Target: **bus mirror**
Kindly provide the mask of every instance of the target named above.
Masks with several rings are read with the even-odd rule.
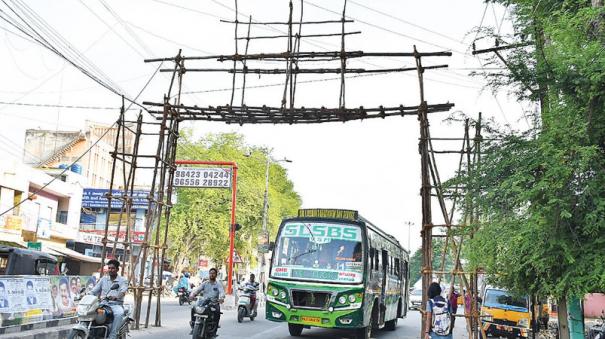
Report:
[[[269,251],[273,251],[273,250],[275,246],[275,242],[269,242]]]

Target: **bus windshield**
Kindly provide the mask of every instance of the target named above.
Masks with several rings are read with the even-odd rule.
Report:
[[[343,283],[361,283],[363,278],[363,251],[361,230],[359,226],[348,224],[342,224],[323,222],[289,222],[283,226],[278,238],[273,257],[273,263],[271,273],[271,277],[301,280],[338,282]]]

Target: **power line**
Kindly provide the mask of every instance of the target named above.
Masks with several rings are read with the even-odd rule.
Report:
[[[30,152],[25,149],[24,145],[20,145],[18,144],[14,141],[7,137],[0,134],[0,138],[4,139],[5,140],[9,143],[19,148],[23,148],[23,153],[28,155],[34,160],[38,161],[40,158],[40,157]]]
[[[430,29],[424,27],[409,21],[407,21],[399,17],[389,14],[368,6],[366,6],[355,1],[349,0],[347,1],[351,3],[368,10],[390,18],[412,26],[425,31],[442,37],[457,43],[459,44],[463,44],[462,42],[454,38]]]
[[[93,144],[67,167],[58,175],[51,180],[40,188],[29,194],[29,196],[5,211],[0,213],[0,217],[13,210],[25,202],[31,199],[35,195],[43,190],[69,170],[70,167],[82,159],[87,153],[91,151],[93,147],[97,145],[107,134],[119,121],[119,119],[106,129],[106,130]],[[162,61],[155,71],[137,95],[134,100],[137,100],[158,72],[163,64]],[[128,110],[137,102],[132,101],[126,110]]]
[[[91,106],[68,105],[52,104],[31,103],[15,102],[6,102],[0,101],[0,104],[5,105],[27,106],[32,107],[58,108],[77,109],[101,110],[116,110],[120,107],[113,107]]]
[[[2,0],[5,6],[11,10],[19,20],[12,18],[0,8],[0,13],[5,14],[0,16],[1,20],[2,19],[46,48],[69,63],[91,79],[115,94],[122,96],[126,100],[144,109],[145,107],[128,98],[121,89],[112,82],[103,72],[72,46],[30,8],[26,4],[16,5],[21,9],[22,16],[4,0]],[[86,67],[94,69],[98,76],[92,73]],[[46,31],[44,36],[40,31]],[[24,27],[18,20],[25,24]],[[104,78],[107,80],[102,80],[99,76]],[[37,25],[38,29],[32,27]],[[79,62],[85,65],[84,66],[78,63]]]
[[[454,49],[446,47],[424,40],[411,36],[386,28],[376,24],[371,23],[367,21],[361,20],[357,18],[346,15],[345,17],[349,19],[356,20],[354,21],[388,32],[400,36],[416,41],[417,41],[436,47],[442,49],[450,50],[457,53],[464,54],[464,52],[458,51]],[[309,1],[304,1],[308,4],[312,6],[334,14],[340,15],[340,13],[321,6],[313,3]]]
[[[134,27],[154,37],[179,46],[183,46],[196,51],[209,55],[216,54],[214,53],[210,52],[193,47],[184,44],[167,38],[156,34],[139,26],[134,24],[131,22],[127,22],[129,25]]]

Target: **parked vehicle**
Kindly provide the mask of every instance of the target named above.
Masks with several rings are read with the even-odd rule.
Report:
[[[195,320],[193,326],[192,335],[192,339],[210,339],[216,332],[218,324],[218,320],[216,314],[219,307],[219,301],[216,299],[204,299],[202,302],[200,298],[194,307],[194,316]]]
[[[59,270],[56,267],[57,263],[57,259],[53,256],[43,252],[10,247],[0,246],[0,275],[43,275],[58,274]]]
[[[411,291],[409,298],[409,309],[413,310],[417,310],[421,309],[422,299],[422,289],[415,289]]]
[[[177,297],[179,301],[179,305],[181,305],[181,306],[185,303],[189,303],[187,304],[191,305],[191,300],[189,297],[189,293],[185,287],[180,287],[177,291]]]
[[[71,339],[93,339],[108,338],[111,330],[111,325],[114,320],[112,311],[106,295],[99,303],[99,297],[92,295],[85,295],[79,301],[77,309],[78,322],[72,330],[68,338]],[[118,329],[117,338],[122,339],[126,339],[128,332],[130,322],[134,321],[130,316],[130,305],[124,303],[124,312],[121,327]],[[111,286],[111,290],[117,290],[119,287],[118,283]],[[84,292],[83,288],[80,293]]]
[[[238,295],[238,310],[237,319],[240,324],[245,317],[249,317],[252,322],[257,315],[257,310],[258,300],[257,300],[251,296],[257,291],[258,291],[258,287],[246,286],[237,290],[241,292]]]
[[[482,327],[487,335],[507,337],[516,337],[527,338],[531,331],[532,319],[531,309],[529,303],[529,298],[526,296],[517,296],[503,289],[491,287],[487,287],[483,294],[481,306]]]
[[[600,321],[596,324],[590,327],[588,333],[588,339],[605,339],[605,313],[601,315],[601,317]]]

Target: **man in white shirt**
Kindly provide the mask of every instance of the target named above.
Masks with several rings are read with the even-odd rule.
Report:
[[[225,295],[223,287],[220,281],[216,280],[217,275],[217,271],[214,267],[209,270],[209,279],[193,290],[190,295],[190,299],[194,299],[198,294],[202,293],[202,302],[208,299],[217,299],[221,303],[224,301]],[[217,307],[214,315],[216,320],[217,329],[220,321],[220,307]],[[193,328],[194,318],[194,308],[192,308],[191,313],[191,325]],[[216,330],[215,333],[211,333],[211,336],[216,336]]]
[[[122,324],[122,319],[124,312],[123,304],[124,298],[128,288],[128,283],[125,278],[117,275],[120,265],[119,261],[113,259],[108,261],[107,267],[108,275],[102,277],[96,285],[90,292],[90,294],[109,299],[108,303],[112,310],[114,319],[111,325],[111,331],[108,339],[116,339],[118,330]],[[116,290],[111,290],[111,288],[114,284],[118,284],[120,287]]]

